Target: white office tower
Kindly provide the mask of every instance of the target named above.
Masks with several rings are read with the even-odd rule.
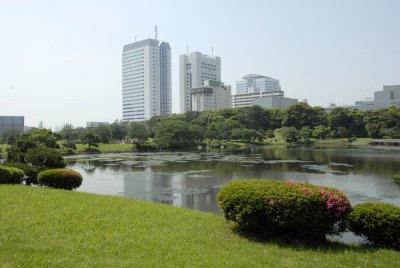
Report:
[[[207,80],[221,81],[221,61],[220,57],[211,57],[203,54],[199,52],[194,52],[188,55],[181,55],[179,64],[180,72],[180,109],[181,113],[184,113],[190,111],[192,106],[191,103],[191,94],[190,89],[195,88],[200,88],[204,86],[204,82]]]
[[[267,93],[277,92],[281,91],[280,83],[279,80],[269,77],[256,74],[249,74],[241,78],[244,80],[238,81],[236,83],[236,94],[258,93],[263,92],[269,92]]]
[[[193,88],[189,91],[191,91],[192,106],[192,111],[200,111],[198,112],[207,111],[212,111],[225,108],[231,108],[232,104],[231,99],[231,86],[227,85],[225,86],[223,82],[211,80],[206,80],[204,83],[204,87],[198,88]]]
[[[171,88],[171,51],[168,43],[153,39],[148,39],[130,44],[124,46],[122,54],[122,94],[123,116],[123,121],[140,121],[147,120],[156,115],[166,115],[171,114],[171,105],[172,101]]]

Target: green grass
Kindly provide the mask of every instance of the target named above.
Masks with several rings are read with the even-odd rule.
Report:
[[[63,190],[56,190],[24,186],[0,185],[0,267],[145,267],[153,266],[166,267],[258,267],[400,267],[400,253],[395,251],[357,246],[351,246],[335,243],[317,246],[306,246],[302,244],[289,245],[276,242],[258,242],[236,232],[234,224],[227,223],[222,216],[118,197],[96,195]]]
[[[99,147],[91,147],[100,150],[100,152],[116,152],[127,151],[131,151],[133,146],[132,144],[99,144]],[[88,148],[88,146],[83,144],[76,144],[76,151],[79,152],[83,152],[85,148]]]

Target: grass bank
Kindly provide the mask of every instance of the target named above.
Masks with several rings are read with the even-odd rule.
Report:
[[[293,245],[286,245],[274,242],[258,242],[237,233],[233,224],[227,222],[221,216],[147,202],[117,197],[96,195],[70,191],[45,189],[36,187],[0,185],[0,267],[78,267],[163,266],[179,266],[248,267],[248,266],[275,267],[400,267],[400,253],[391,250],[351,246],[335,243],[317,246]]]
[[[103,153],[112,152],[125,152],[132,151],[132,149],[134,145],[132,144],[99,144],[99,147],[93,147],[91,148],[97,149],[101,152]],[[78,153],[82,153],[89,146],[82,144],[76,144],[76,152]]]

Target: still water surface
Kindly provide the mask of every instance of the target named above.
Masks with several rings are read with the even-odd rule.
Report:
[[[220,210],[217,205],[216,196],[221,187],[233,179],[246,178],[256,178],[301,181],[307,181],[313,184],[337,187],[345,192],[353,205],[368,201],[377,201],[391,203],[400,206],[400,187],[391,182],[391,176],[400,173],[400,150],[348,147],[344,148],[314,147],[255,147],[243,149],[227,149],[211,151],[205,151],[146,153],[130,153],[83,156],[68,158],[69,167],[79,171],[84,177],[83,183],[78,191],[138,198],[150,201],[220,214]],[[345,232],[342,237],[333,237],[333,239],[345,242],[364,242],[361,238]]]
[[[216,201],[216,196],[220,188],[231,180],[241,178],[257,178],[302,181],[308,181],[313,184],[338,187],[346,193],[353,204],[369,201],[381,201],[395,204],[400,206],[400,188],[392,182],[390,177],[394,174],[400,173],[400,151],[365,148],[331,148],[305,147],[289,148],[285,147],[267,148],[258,147],[242,149],[228,149],[213,151],[169,152],[155,153],[135,153],[107,154],[91,156],[83,156],[68,159],[69,167],[81,172],[84,178],[82,186],[77,190],[87,192],[132,197],[172,205],[216,213],[220,213]]]

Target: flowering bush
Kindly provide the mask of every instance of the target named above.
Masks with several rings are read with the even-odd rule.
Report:
[[[352,209],[348,199],[344,193],[335,188],[313,185],[306,182],[302,183],[290,181],[248,179],[233,181],[221,189],[218,195],[218,204],[227,220],[232,220],[244,227],[254,228],[270,235],[289,234],[301,237],[316,239],[324,239],[327,234],[337,234],[346,229],[345,218]]]
[[[390,204],[376,202],[376,203],[369,202],[354,206],[353,210],[348,217],[348,221],[349,229],[356,234],[364,237],[373,244],[380,246],[392,247],[395,248],[400,249],[400,207]]]

